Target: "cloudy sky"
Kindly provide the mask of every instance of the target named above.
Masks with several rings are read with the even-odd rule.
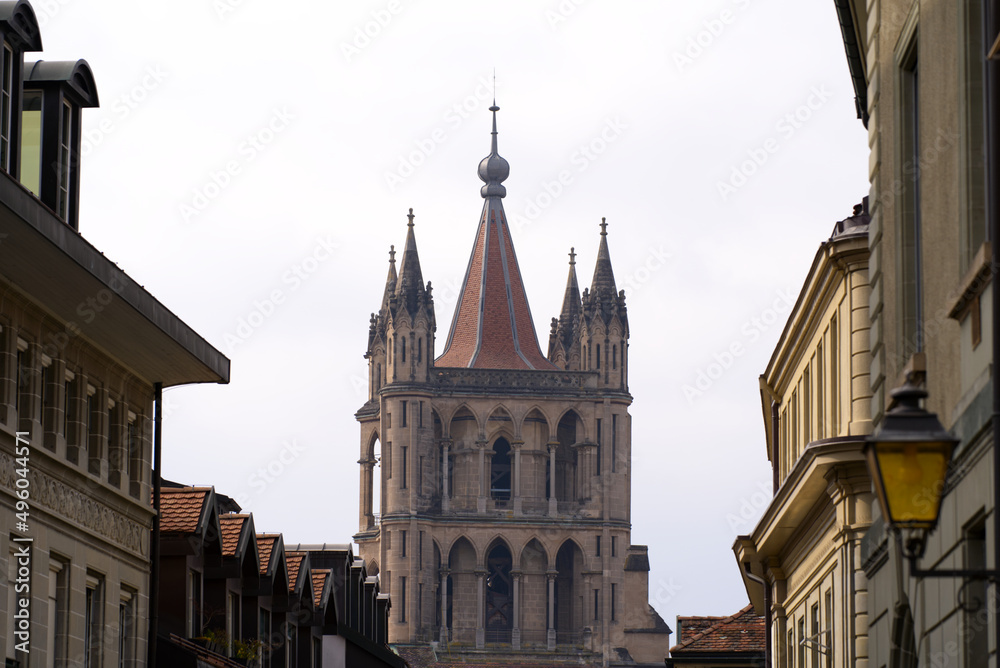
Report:
[[[757,383],[819,243],[867,192],[867,136],[857,116],[833,2],[551,0],[496,3],[419,0],[266,3],[261,0],[137,3],[102,0],[38,0],[45,59],[88,59],[98,83],[102,107],[86,111],[80,232],[233,361],[231,384],[168,390],[163,472],[171,480],[214,485],[253,512],[259,530],[282,531],[288,542],[346,542],[357,529],[359,435],[353,413],[365,400],[367,320],[380,303],[390,244],[403,245],[408,207],[413,207],[424,279],[434,282],[440,354],[482,205],[475,166],[488,152],[494,67],[501,153],[512,165],[505,203],[535,323],[547,347],[548,320],[559,312],[570,246],[576,247],[581,283],[589,284],[604,216],[618,287],[626,289],[631,329],[633,423],[632,540],[651,548],[650,600],[670,623],[677,614],[730,615],[748,602],[730,548],[736,534],[749,532],[764,506],[770,483]]]

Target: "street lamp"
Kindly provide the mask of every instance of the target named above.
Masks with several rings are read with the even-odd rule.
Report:
[[[927,412],[920,404],[927,395],[926,390],[917,387],[909,377],[904,385],[892,391],[893,406],[886,414],[881,430],[866,439],[865,452],[869,472],[888,528],[902,533],[904,552],[910,563],[911,576],[938,577],[942,576],[997,579],[997,571],[948,570],[921,570],[916,562],[923,556],[928,534],[937,526],[949,463],[959,440],[946,431],[934,413]]]

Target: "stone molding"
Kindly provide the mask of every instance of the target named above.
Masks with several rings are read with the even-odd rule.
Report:
[[[149,548],[147,539],[149,528],[87,494],[32,467],[28,473],[31,507],[44,507],[49,513],[62,518],[106,539],[121,548],[145,559],[149,558]],[[8,453],[0,451],[0,487],[13,491],[15,483],[15,467],[13,457]]]

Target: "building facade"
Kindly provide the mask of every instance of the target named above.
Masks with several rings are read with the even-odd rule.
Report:
[[[648,560],[644,548],[630,543],[630,472],[631,450],[628,380],[628,322],[624,294],[616,289],[604,222],[591,287],[580,293],[572,251],[562,313],[552,321],[548,357],[539,348],[502,202],[509,165],[497,152],[495,106],[491,154],[478,165],[484,203],[469,263],[442,355],[434,359],[436,322],[430,283],[424,284],[417,251],[412,210],[398,273],[393,251],[380,310],[371,317],[368,345],[369,399],[356,415],[361,426],[359,552],[394,600],[388,636],[393,644],[435,643],[491,653],[582,651],[600,664],[630,654],[636,661],[660,663],[668,650],[670,630],[647,603]],[[381,509],[374,506],[376,484]]]
[[[24,63],[24,53],[41,51],[39,27],[29,2],[0,2],[0,387],[0,564],[6,581],[0,604],[0,649],[7,666],[34,667],[146,665],[153,556],[151,552],[154,398],[160,388],[195,382],[228,383],[229,361],[82,237],[78,230],[81,110],[98,105],[97,87],[87,61]]]
[[[755,612],[766,617],[768,665],[785,667],[868,666],[866,583],[861,561],[861,540],[870,525],[873,496],[863,453],[865,437],[871,432],[869,374],[871,362],[868,346],[869,328],[868,233],[870,220],[864,204],[857,206],[854,215],[837,223],[829,240],[822,242],[759,386],[765,429],[765,450],[772,466],[774,496],[750,535],[737,537],[733,549]]]
[[[991,404],[996,398],[993,281],[997,210],[998,81],[997,38],[1000,33],[1000,9],[995,1],[880,0],[876,2],[836,1],[860,112],[869,134],[871,329],[871,413],[876,429],[891,405],[890,392],[908,377],[928,391],[926,406],[960,442],[945,482],[940,524],[930,537],[920,564],[923,568],[980,569],[996,566],[998,536],[995,499],[996,432],[991,423]],[[874,521],[862,542],[861,561],[868,583],[868,657],[872,666],[996,666],[997,595],[984,581],[945,577],[913,577],[903,558],[899,536],[887,533],[876,503]]]

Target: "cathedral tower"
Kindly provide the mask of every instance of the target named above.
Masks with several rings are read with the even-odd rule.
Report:
[[[560,654],[581,653],[597,666],[629,653],[638,661],[663,662],[670,631],[647,602],[647,560],[645,547],[630,544],[631,402],[627,382],[628,329],[624,293],[616,291],[604,222],[592,285],[580,295],[573,252],[561,313],[553,322],[548,358],[541,353],[502,201],[510,165],[498,154],[495,104],[490,154],[479,165],[484,204],[444,350],[433,360],[435,323],[430,284],[423,286],[411,212],[398,276],[393,250],[381,307],[372,317],[368,341],[369,399],[356,415],[361,427],[359,553],[393,598],[389,637],[404,656],[431,641],[448,644],[450,651],[495,655],[530,651],[546,653],[557,666]]]

